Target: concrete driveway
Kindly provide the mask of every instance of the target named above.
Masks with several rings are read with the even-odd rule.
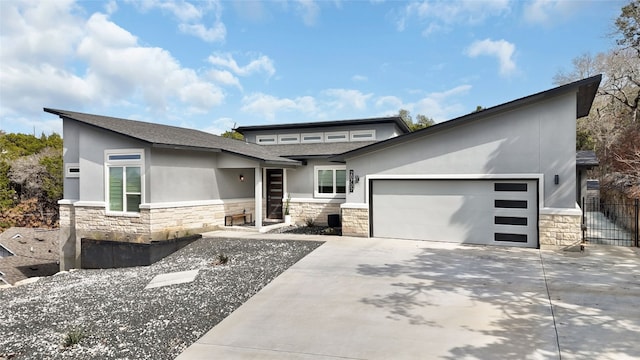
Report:
[[[458,245],[432,242],[341,237],[327,242],[282,274],[180,355],[178,359],[509,359],[628,359],[640,357],[640,258],[636,248],[588,248],[585,254],[524,249]]]

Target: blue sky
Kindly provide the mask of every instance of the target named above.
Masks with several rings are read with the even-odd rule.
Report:
[[[194,128],[218,134],[237,126],[361,118],[394,115],[403,107],[414,114],[423,114],[440,122],[474,111],[477,105],[489,107],[554,87],[553,76],[561,70],[571,70],[572,59],[586,52],[594,54],[614,48],[615,42],[609,35],[624,1],[421,1],[214,1],[144,0],[134,1],[0,1],[0,128],[6,132],[39,133],[62,132],[61,119],[42,111],[43,106]]]

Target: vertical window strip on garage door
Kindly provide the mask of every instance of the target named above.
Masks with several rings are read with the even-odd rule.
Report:
[[[526,193],[528,190],[528,183],[522,183],[510,182],[508,183],[498,182],[494,184],[494,191],[496,194],[497,199],[494,200],[494,207],[500,209],[527,209],[529,205],[527,200],[512,200],[500,199],[498,198],[500,193],[509,192],[519,192]],[[494,216],[494,225],[528,226],[528,221],[527,217],[513,216]],[[529,240],[527,234],[521,234],[502,232],[494,232],[494,241],[505,242],[514,242],[525,243]]]

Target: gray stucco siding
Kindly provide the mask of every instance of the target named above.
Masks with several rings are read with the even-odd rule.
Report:
[[[218,193],[218,197],[221,199],[230,199],[253,198],[255,189],[255,168],[238,168],[236,169],[216,169],[215,171],[216,185]],[[244,181],[240,181],[240,174],[244,179]]]
[[[79,130],[79,151],[81,155],[80,161],[80,180],[79,199],[83,201],[105,201],[104,172],[104,162],[105,150],[122,149],[145,149],[145,172],[149,172],[149,149],[147,144],[127,137],[116,134],[98,130],[89,126],[80,125]],[[146,186],[145,201],[149,196],[149,184],[147,180]]]
[[[298,129],[294,128],[286,130],[279,129],[277,130],[266,130],[246,132],[245,135],[245,140],[249,142],[256,143],[256,136],[263,135],[271,135],[298,134],[319,133],[345,131],[371,130],[375,130],[376,134],[376,139],[379,140],[387,139],[396,136],[401,133],[395,124],[389,123],[383,124],[368,124],[344,126],[323,127]]]
[[[314,198],[314,188],[315,166],[342,166],[343,164],[336,163],[323,160],[309,160],[306,166],[286,170],[287,174],[286,178],[287,186],[286,190],[290,193],[292,198]]]
[[[489,118],[455,127],[444,132],[439,132],[356,157],[347,159],[347,169],[353,169],[362,179],[359,184],[355,184],[354,193],[347,193],[347,203],[366,203],[364,175],[427,175],[478,174],[544,174],[545,207],[574,208],[575,204],[575,119],[576,105],[575,94],[567,94],[530,106],[525,107]],[[559,185],[554,184],[554,174],[558,174],[561,180]]]
[[[150,184],[149,196],[144,202],[151,203],[174,202],[218,199],[219,197],[216,181],[215,169],[216,157],[215,153],[161,149],[154,148],[148,161],[150,166],[146,176]]]
[[[63,122],[63,164],[79,164],[79,124],[73,121],[65,120]],[[76,200],[80,198],[80,178],[68,178],[65,170],[63,181],[63,199],[69,199]]]

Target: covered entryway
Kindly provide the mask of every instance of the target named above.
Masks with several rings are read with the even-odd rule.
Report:
[[[370,179],[370,198],[371,236],[376,237],[443,241],[450,242],[531,247],[538,247],[538,180],[467,180],[449,179],[445,180],[419,179]]]

